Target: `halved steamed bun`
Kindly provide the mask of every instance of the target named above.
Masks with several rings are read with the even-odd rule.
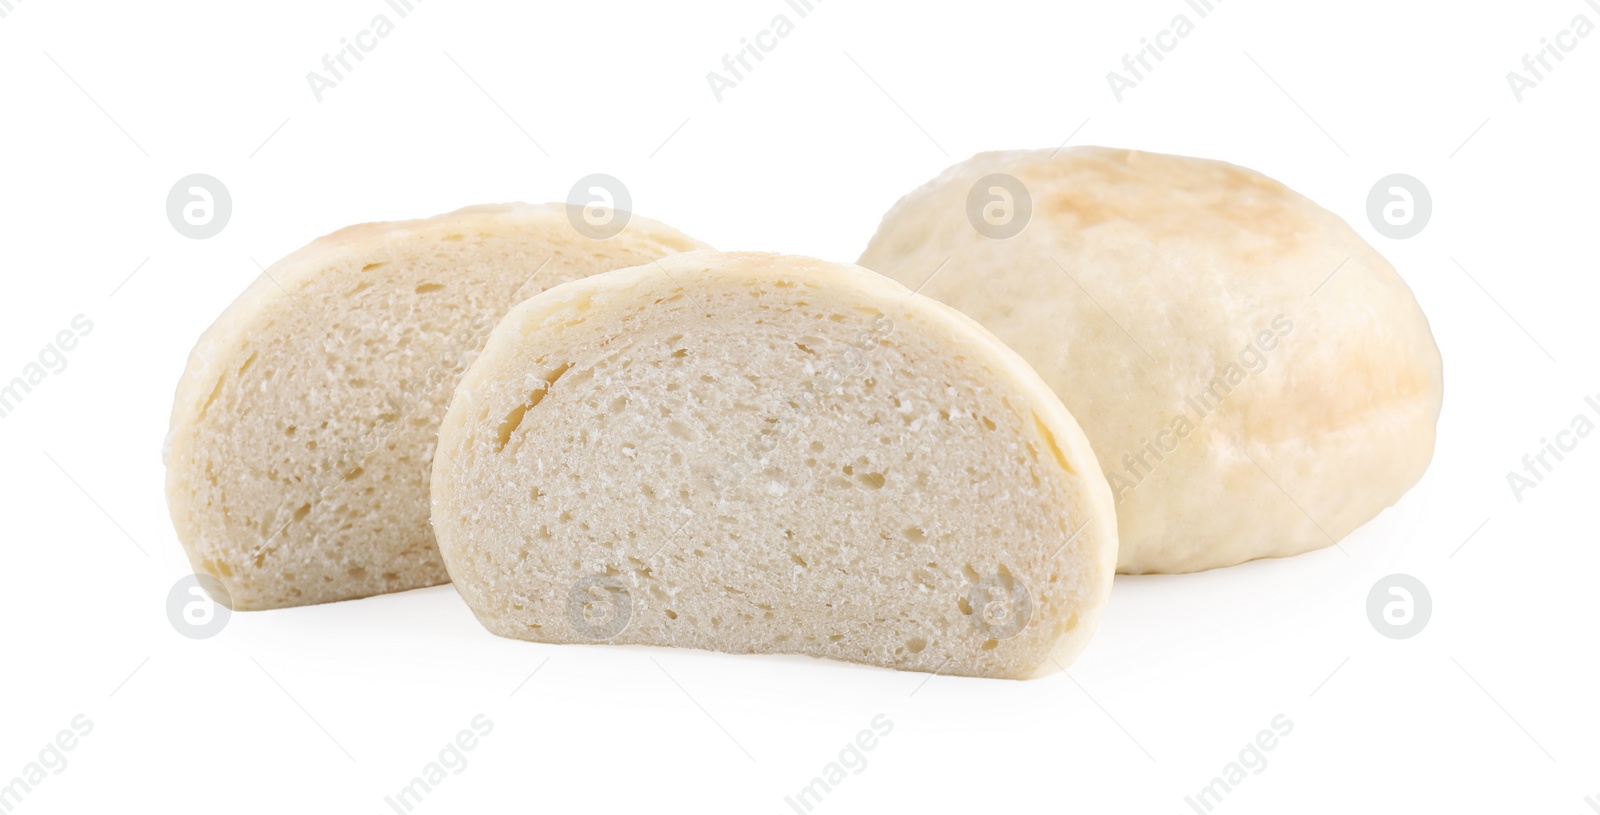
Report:
[[[431,492],[435,534],[456,588],[488,630],[502,636],[556,643],[606,642],[689,647],[740,653],[797,653],[904,669],[999,677],[1026,677],[1059,670],[1086,644],[1097,624],[1115,572],[1116,536],[1110,492],[1084,436],[1059,400],[1021,359],[959,313],[862,268],[781,255],[696,253],[565,283],[523,303],[506,315],[461,383],[441,427]]]
[[[177,390],[168,437],[167,493],[173,523],[195,571],[219,579],[236,609],[259,609],[334,601],[437,584],[448,580],[428,523],[428,476],[439,421],[457,381],[501,315],[521,299],[567,280],[706,246],[668,227],[634,216],[610,239],[591,237],[572,226],[566,204],[474,207],[424,220],[358,225],[327,235],[272,266],[224,312],[196,344]]]

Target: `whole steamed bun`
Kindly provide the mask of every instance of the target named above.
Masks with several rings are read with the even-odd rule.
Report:
[[[1096,147],[986,153],[953,167],[896,203],[858,262],[969,314],[1021,354],[1050,384],[1085,430],[1114,491],[1120,534],[1119,572],[1178,574],[1329,547],[1396,501],[1423,475],[1432,455],[1442,394],[1441,357],[1417,300],[1393,267],[1339,217],[1260,173],[1217,161]]]

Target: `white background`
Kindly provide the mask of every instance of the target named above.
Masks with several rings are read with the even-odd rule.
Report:
[[[1412,812],[1585,813],[1600,790],[1595,507],[1600,438],[1587,439],[1536,489],[1515,500],[1505,477],[1600,394],[1594,248],[1600,34],[1590,35],[1519,103],[1504,75],[1581,13],[1600,23],[1584,0],[1488,4],[1227,0],[1202,21],[1180,0],[1134,3],[825,1],[719,103],[704,77],[787,7],[781,1],[567,3],[427,0],[319,103],[304,76],[387,7],[379,0],[256,3],[18,1],[0,24],[0,379],[10,380],[78,313],[95,328],[0,426],[2,500],[0,785],[11,780],[79,713],[95,725],[16,812],[198,811],[375,813],[479,713],[495,728],[417,812],[587,811],[776,813],[880,713],[895,727],[816,812],[997,811],[1176,813],[1280,713],[1295,729],[1214,811],[1228,813]],[[1100,633],[1069,674],[1028,683],[939,677],[816,661],[632,648],[549,646],[496,639],[480,629],[450,586],[314,608],[237,614],[215,639],[183,639],[166,618],[166,592],[189,569],[166,516],[159,451],[174,387],[193,340],[268,262],[349,222],[425,216],[478,202],[561,200],[579,176],[605,171],[626,181],[637,209],[724,249],[776,250],[853,261],[896,197],[979,150],[1060,145],[1067,140],[1219,158],[1259,169],[1342,215],[1398,267],[1427,312],[1445,360],[1446,396],[1436,459],[1419,487],[1336,549],[1190,576],[1119,578]],[[233,221],[214,239],[187,240],[166,221],[165,198],[176,179],[197,171],[219,177],[233,193]],[[1379,177],[1411,173],[1433,191],[1433,221],[1411,240],[1384,239],[1366,219],[1365,196]],[[1365,615],[1367,590],[1393,572],[1414,574],[1432,591],[1433,618],[1414,639],[1380,637]],[[1104,77],[1181,12],[1197,29],[1119,103]]]

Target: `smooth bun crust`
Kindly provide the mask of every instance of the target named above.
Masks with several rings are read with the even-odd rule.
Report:
[[[980,154],[906,196],[888,214],[859,262],[956,307],[981,322],[1028,360],[1052,386],[1085,429],[1117,496],[1122,572],[1188,572],[1328,547],[1399,499],[1421,476],[1431,458],[1442,395],[1441,358],[1417,301],[1392,267],[1340,218],[1262,174],[1221,162],[1096,147]],[[1031,219],[1008,239],[981,235],[966,214],[978,180],[998,174],[1019,180],[1031,200]]]

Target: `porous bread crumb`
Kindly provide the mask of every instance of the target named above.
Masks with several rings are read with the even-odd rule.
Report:
[[[503,636],[548,642],[668,645],[745,653],[797,653],[912,670],[1012,678],[1055,671],[1088,642],[1109,589],[1117,547],[1108,490],[1081,432],[1032,370],[966,318],[866,270],[779,255],[697,253],[560,286],[512,310],[462,382],[443,426],[434,472],[434,527],[456,587],[486,627]]]
[[[520,299],[566,280],[705,246],[661,224],[634,217],[620,234],[608,240],[587,239],[572,228],[564,205],[474,207],[427,220],[359,225],[326,236],[268,269],[197,342],[177,393],[168,443],[168,496],[173,522],[195,570],[219,578],[237,609],[256,609],[326,602],[437,584],[448,580],[428,523],[428,480],[437,427],[457,381],[499,318]]]

